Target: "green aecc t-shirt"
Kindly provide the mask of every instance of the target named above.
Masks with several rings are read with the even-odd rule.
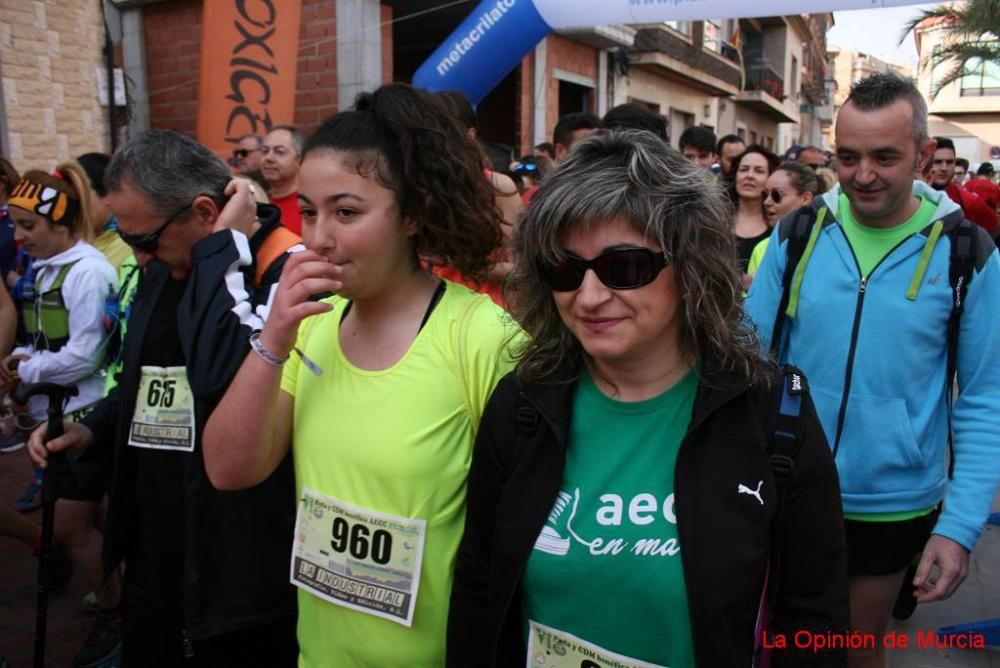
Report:
[[[674,506],[674,475],[677,452],[689,425],[698,382],[697,367],[660,396],[637,402],[620,402],[605,395],[588,375],[580,380],[575,391],[566,463],[561,491],[530,556],[523,582],[523,617],[529,643],[531,665],[546,665],[544,653],[556,651],[552,631],[578,645],[580,640],[606,651],[641,662],[674,668],[694,665],[693,643]],[[532,622],[545,627],[544,631],[529,627]]]

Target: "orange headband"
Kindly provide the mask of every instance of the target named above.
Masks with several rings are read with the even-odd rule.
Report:
[[[37,183],[23,178],[12,192],[7,205],[20,208],[43,216],[53,223],[72,227],[72,223],[79,210],[79,202],[69,195],[53,187]]]

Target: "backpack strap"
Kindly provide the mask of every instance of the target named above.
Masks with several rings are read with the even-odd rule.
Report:
[[[36,274],[35,279],[35,291],[36,295],[53,292],[60,290],[64,282],[70,271],[79,260],[75,260],[61,266],[49,288],[43,291],[41,287],[41,276]]]
[[[257,252],[254,259],[255,260],[253,282],[254,288],[260,288],[262,284],[264,275],[273,262],[293,247],[301,243],[302,239],[292,231],[278,224],[264,240]]]
[[[963,218],[948,234],[950,242],[949,279],[952,296],[952,305],[947,328],[947,362],[946,391],[948,414],[949,478],[952,476],[954,464],[953,441],[951,425],[951,417],[953,398],[953,387],[956,379],[958,342],[961,320],[963,314],[968,287],[974,275],[976,251],[976,230],[971,222]]]
[[[963,219],[948,234],[950,241],[949,283],[952,291],[952,306],[947,329],[948,385],[949,396],[951,391],[951,384],[957,370],[957,350],[959,330],[969,284],[973,278],[976,250],[976,231],[968,220]]]
[[[778,354],[782,339],[782,334],[794,276],[808,244],[812,230],[817,219],[816,211],[811,207],[802,207],[794,215],[791,221],[789,234],[787,242],[787,258],[786,265],[782,280],[782,295],[775,315],[770,346],[772,353]]]
[[[21,313],[26,332],[30,337],[31,343],[35,349],[57,352],[68,343],[70,334],[69,323],[70,314],[62,292],[63,285],[68,275],[79,259],[60,266],[51,284],[43,290],[41,272],[37,273],[33,279],[34,291],[33,299],[22,303]]]
[[[799,370],[788,365],[784,370],[784,380],[782,388],[782,395],[769,454],[769,462],[775,481],[779,497],[779,504],[783,502],[785,486],[794,468],[794,456],[796,452],[801,410],[801,395],[807,391],[805,378]]]
[[[763,645],[763,634],[769,627],[777,596],[777,583],[781,565],[778,547],[780,543],[780,526],[783,515],[786,488],[794,468],[794,459],[797,451],[801,413],[802,395],[808,390],[805,378],[796,367],[786,366],[784,370],[781,399],[772,437],[769,446],[769,463],[775,483],[777,498],[777,505],[771,529],[771,549],[759,606],[755,628],[754,667],[770,666],[770,655]]]

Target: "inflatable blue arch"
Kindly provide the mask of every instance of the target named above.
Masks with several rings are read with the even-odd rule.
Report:
[[[762,0],[756,2],[741,0],[483,0],[414,74],[413,85],[433,91],[454,90],[463,92],[475,106],[552,30],[588,27],[606,24],[658,23],[669,20],[690,21],[717,18],[744,18],[918,4],[913,0]]]

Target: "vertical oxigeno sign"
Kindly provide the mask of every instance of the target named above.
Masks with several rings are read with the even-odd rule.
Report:
[[[262,134],[276,123],[290,123],[293,118],[298,55],[301,0],[213,0],[204,3],[197,122],[197,138],[219,155],[228,155],[241,136],[249,133]]]

